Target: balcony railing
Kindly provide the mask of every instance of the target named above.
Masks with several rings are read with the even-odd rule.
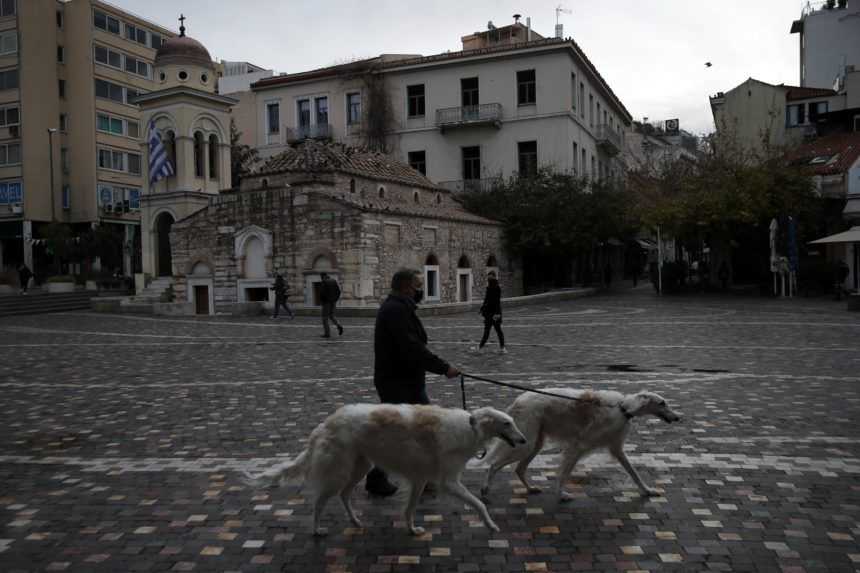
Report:
[[[447,181],[438,182],[438,185],[454,193],[473,192],[486,192],[491,190],[505,181],[500,177],[494,177],[490,178]]]
[[[622,147],[620,134],[608,124],[599,124],[597,127],[596,137],[597,145],[603,147],[609,154],[614,155],[618,154],[621,150]]]
[[[498,103],[491,103],[472,106],[443,108],[436,111],[436,125],[444,131],[446,129],[474,125],[491,125],[497,128],[501,128],[502,112],[502,106]]]
[[[302,141],[306,139],[330,139],[332,136],[332,128],[330,124],[316,124],[308,126],[302,126],[294,128],[286,128],[287,143],[294,143]]]

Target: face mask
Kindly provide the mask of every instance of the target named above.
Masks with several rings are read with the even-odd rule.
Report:
[[[423,289],[416,289],[413,295],[413,300],[416,304],[420,303],[423,299],[424,293]]]

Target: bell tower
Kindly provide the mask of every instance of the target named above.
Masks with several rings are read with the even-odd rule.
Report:
[[[215,66],[207,49],[198,41],[185,35],[185,18],[183,14],[180,18],[180,35],[166,40],[157,51],[153,67],[155,80],[159,83],[159,90],[137,96],[146,137],[142,146],[146,169],[145,185],[141,195],[142,271],[152,277],[167,277],[185,273],[183,269],[173,269],[170,242],[170,229],[173,223],[208,205],[211,197],[231,187],[230,136],[230,110],[237,100],[216,93],[217,78]]]

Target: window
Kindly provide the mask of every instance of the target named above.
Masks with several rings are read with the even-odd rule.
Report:
[[[305,99],[297,101],[297,113],[298,127],[306,131],[310,127],[311,119],[310,100]]]
[[[140,154],[132,153],[128,153],[127,156],[128,171],[133,174],[141,175],[141,158]]]
[[[828,112],[828,102],[824,101],[825,102],[810,102],[808,108],[809,122],[816,122],[820,114],[824,114]]]
[[[321,124],[323,125],[328,124],[328,104],[327,97],[319,97],[315,99],[316,122],[319,126]]]
[[[581,174],[584,178],[587,174],[586,172],[587,166],[587,153],[584,147],[583,147],[581,151],[581,164],[580,164],[582,172]]]
[[[139,122],[131,120],[126,120],[126,135],[131,138],[137,139],[140,136],[139,131]]]
[[[157,50],[162,44],[163,40],[161,35],[156,33],[150,33],[150,45],[152,48]]]
[[[357,125],[361,123],[361,97],[360,93],[351,93],[346,95],[347,103],[347,125]]]
[[[579,158],[578,147],[578,143],[573,141],[573,165],[572,169],[574,175],[577,175],[579,171],[579,166],[578,162]]]
[[[126,38],[144,45],[149,45],[147,41],[147,34],[146,30],[137,27],[130,24],[125,24],[126,34]]]
[[[535,69],[530,69],[532,70],[517,71],[517,83],[518,105],[531,105],[536,103],[536,82]]]
[[[426,176],[426,152],[423,150],[419,151],[414,151],[408,152],[408,162],[411,167]]]
[[[21,160],[21,151],[19,142],[11,143],[0,145],[0,165],[4,166],[20,164]]]
[[[65,80],[59,78],[58,83],[58,89],[59,97],[61,98],[65,98]]]
[[[133,88],[125,88],[126,96],[125,103],[129,105],[136,105],[135,99],[141,94],[146,93]]]
[[[194,154],[195,176],[201,178],[204,176],[204,157],[203,152],[204,140],[201,132],[196,132],[194,135]]]
[[[57,28],[62,29],[63,27],[63,14],[59,9],[56,13],[56,22]]]
[[[22,185],[21,181],[15,181],[11,182],[5,181],[0,183],[0,204],[19,204],[23,202]]]
[[[585,108],[584,104],[585,98],[585,92],[584,83],[580,81],[579,88],[579,94],[580,114],[581,118],[585,118]]]
[[[476,146],[472,147],[462,147],[463,179],[465,180],[473,180],[480,179],[481,175],[480,148],[481,147]]]
[[[58,45],[57,48],[57,62],[60,63],[64,63],[64,48],[62,45]]]
[[[117,84],[99,79],[95,79],[95,87],[96,97],[107,99],[120,103],[125,103],[129,105],[134,105],[135,98],[143,93],[133,88],[127,88]]]
[[[591,177],[594,178],[596,177],[596,159],[594,155],[592,155],[591,158],[591,170],[590,168]]]
[[[269,103],[267,106],[267,132],[270,134],[278,134],[280,125],[279,114],[279,103]]]
[[[94,48],[94,57],[96,62],[118,69],[123,69],[122,62],[122,53],[97,45]]]
[[[62,207],[65,211],[70,209],[70,200],[71,190],[70,185],[64,184],[62,188]]]
[[[577,87],[576,78],[576,74],[571,72],[571,107],[574,111],[576,108],[576,100],[577,102],[576,93]]]
[[[141,158],[140,154],[115,150],[104,148],[98,148],[98,167],[102,169],[106,169],[126,172],[137,175],[141,174]]]
[[[13,30],[0,33],[0,55],[7,55],[17,52],[17,32],[14,30]]]
[[[477,77],[471,78],[461,78],[461,105],[464,107],[479,106],[479,82]]]
[[[64,147],[60,151],[60,157],[61,171],[65,174],[69,173],[70,167],[68,149]]]
[[[518,142],[518,155],[519,177],[534,177],[537,173],[537,141]]]
[[[0,90],[15,89],[19,88],[19,78],[17,69],[8,70],[0,72]]]
[[[61,132],[65,132],[68,131],[68,119],[67,114],[63,113],[61,113],[59,117],[59,128]]]
[[[149,65],[148,63],[131,56],[125,56],[125,71],[149,78]]]
[[[0,3],[0,17],[12,16],[16,14],[16,0],[3,0]]]
[[[140,190],[135,188],[128,188],[124,190],[128,197],[130,209],[135,210],[140,209]]]
[[[786,121],[787,126],[797,126],[805,123],[805,104],[787,105],[786,112],[787,116]]]
[[[594,98],[593,94],[589,94],[589,124],[592,128],[594,125]]]
[[[10,107],[0,108],[0,127],[7,127],[15,125],[19,125],[20,121],[19,117],[20,117],[18,106],[12,106]]]
[[[425,88],[424,84],[407,86],[407,105],[408,117],[419,117],[425,115]]]
[[[209,136],[208,145],[209,173],[209,179],[217,179],[218,175],[218,140],[216,135],[213,134]]]
[[[104,13],[96,10],[94,13],[94,26],[98,28],[114,34],[120,35],[120,24],[119,20]]]

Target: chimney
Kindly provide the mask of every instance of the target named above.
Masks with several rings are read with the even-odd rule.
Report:
[[[531,41],[531,34],[530,17],[527,17],[526,19],[527,35],[526,39],[527,41]]]
[[[555,36],[558,40],[563,38],[563,24],[556,24],[555,29]]]
[[[514,20],[514,24],[518,24],[521,17],[521,15],[519,14],[514,14],[513,16]]]

